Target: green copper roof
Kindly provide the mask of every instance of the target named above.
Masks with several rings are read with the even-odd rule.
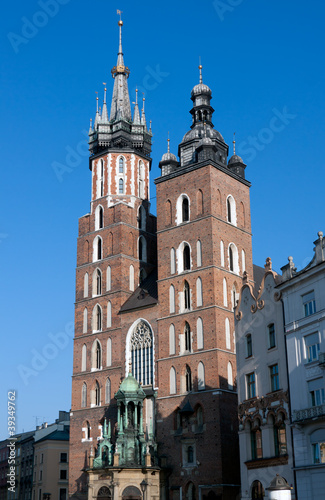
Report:
[[[139,391],[143,392],[141,387],[137,380],[133,377],[132,373],[129,372],[128,377],[125,378],[122,382],[120,386],[119,390],[128,393],[133,392],[137,393]]]

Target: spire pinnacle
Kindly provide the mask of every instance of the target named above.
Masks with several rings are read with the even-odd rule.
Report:
[[[170,153],[170,145],[169,130],[168,132],[167,147],[167,152]]]
[[[90,124],[89,131],[89,135],[92,134],[93,130],[92,129],[92,118],[90,118]]]
[[[142,98],[143,102],[141,118],[141,125],[144,125],[145,127],[145,129],[147,129],[146,125],[145,108],[145,97]]]
[[[97,96],[96,97],[96,112],[94,126],[94,130],[98,129],[97,128],[97,127],[99,120],[100,116],[99,115],[99,102],[98,93],[97,91],[95,92]]]
[[[119,31],[119,47],[117,63],[111,70],[112,76],[115,79],[111,107],[110,120],[118,120],[122,118],[130,122],[132,121],[130,103],[127,83],[127,79],[130,72],[129,68],[124,65],[122,46],[122,29],[123,23],[121,19],[118,21]],[[121,10],[116,12],[121,16]]]
[[[235,140],[235,133],[234,131],[233,138],[233,154],[235,155],[236,154],[235,151],[235,145],[236,141]]]
[[[136,87],[136,99],[134,103],[132,104],[135,104],[134,112],[133,117],[133,124],[138,125],[142,124],[141,123],[139,110],[138,103],[138,90]]]
[[[198,67],[199,68],[199,72],[200,76],[199,83],[203,83],[202,72],[202,67],[201,62]]]

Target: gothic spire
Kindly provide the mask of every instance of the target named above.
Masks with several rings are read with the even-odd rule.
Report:
[[[106,100],[106,91],[107,91],[106,87],[106,83],[103,83],[104,86],[105,84],[104,91],[104,98],[102,111],[101,120],[102,123],[108,123],[108,116]]]
[[[124,65],[124,61],[122,47],[122,29],[123,23],[121,19],[118,21],[119,31],[119,48],[117,61],[117,65],[112,68],[111,72],[114,79],[114,86],[111,106],[110,121],[116,121],[122,119],[131,122],[131,112],[129,95],[127,81],[130,72],[129,68]]]
[[[143,104],[141,118],[141,125],[144,125],[146,131],[147,129],[146,123],[145,110],[145,97],[143,97]]]
[[[96,113],[94,125],[94,130],[98,129],[97,128],[100,117],[99,114],[99,110],[98,106],[99,104],[98,99],[98,95],[96,97]],[[95,93],[98,94],[97,92]]]
[[[140,125],[140,116],[138,102],[138,90],[136,87],[136,100],[134,104],[135,104],[133,119],[133,124],[138,125]]]

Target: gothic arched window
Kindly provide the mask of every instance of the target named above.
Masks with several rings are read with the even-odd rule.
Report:
[[[189,205],[188,198],[184,197],[182,203],[182,222],[186,222],[189,221]]]
[[[96,380],[95,389],[95,404],[96,406],[100,406],[100,388],[98,383]]]
[[[83,408],[87,406],[87,386],[85,382],[84,382],[82,386],[82,396],[81,407]]]
[[[153,339],[152,332],[149,325],[143,321],[139,321],[136,325],[131,336],[130,343],[132,374],[135,378],[145,386],[153,384]]]
[[[124,159],[125,158],[121,157],[119,159],[119,173],[123,174],[124,172]]]
[[[120,178],[119,181],[119,194],[123,194],[124,192],[124,182],[122,178]]]
[[[184,331],[185,339],[185,350],[191,352],[192,350],[191,335],[190,326],[188,322],[185,322],[185,327]]]
[[[190,289],[189,284],[186,280],[184,283],[184,309],[186,310],[190,309]]]
[[[183,254],[183,269],[186,270],[190,270],[191,266],[190,261],[190,248],[188,244],[186,244],[184,245]]]
[[[189,392],[192,390],[192,378],[190,366],[186,365],[185,375],[186,391]]]

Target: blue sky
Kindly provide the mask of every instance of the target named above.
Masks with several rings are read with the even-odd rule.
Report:
[[[89,118],[94,117],[96,90],[102,100],[104,81],[110,98],[113,82],[110,71],[116,61],[118,34],[116,8],[123,11],[123,47],[126,64],[130,67],[129,90],[133,101],[136,84],[146,95],[146,117],[151,120],[154,134],[152,180],[159,175],[158,162],[165,151],[168,130],[171,138],[171,150],[176,153],[178,144],[190,126],[190,91],[198,81],[198,62],[201,55],[204,80],[213,91],[214,124],[230,147],[236,131],[237,151],[247,164],[246,176],[251,182],[251,208],[254,262],[262,266],[269,255],[277,271],[286,263],[288,255],[293,255],[295,264],[301,269],[311,259],[317,231],[324,230],[324,162],[323,158],[324,110],[323,22],[325,7],[320,1],[268,2],[259,0],[171,1],[157,2],[62,0],[18,1],[4,5],[0,21],[1,51],[1,129],[2,178],[0,239],[1,267],[2,341],[3,345],[0,432],[0,438],[7,437],[6,414],[7,389],[17,389],[17,431],[29,430],[42,421],[54,421],[60,409],[70,409],[72,362],[72,325],[74,312],[77,219],[89,211],[90,184],[85,133],[89,127]],[[152,182],[152,209],[155,213],[155,190]],[[59,163],[64,169],[60,177],[55,171]]]

